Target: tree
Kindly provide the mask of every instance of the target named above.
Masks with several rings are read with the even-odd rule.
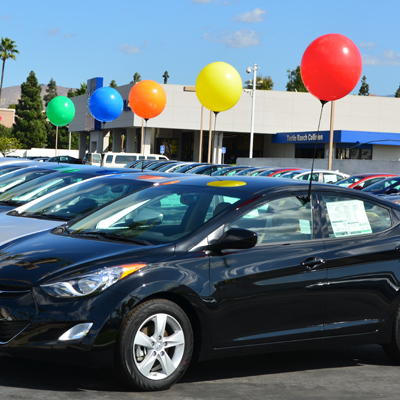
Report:
[[[46,91],[47,94],[43,97],[43,99],[45,103],[45,107],[47,107],[48,103],[54,98],[58,96],[57,90],[57,86],[55,81],[54,81],[52,77],[47,86]]]
[[[134,72],[136,73],[133,76],[133,81],[129,82],[132,84],[132,83],[135,84],[139,82],[140,80],[141,82],[141,77],[139,73],[138,72]]]
[[[4,136],[0,136],[0,153],[5,157],[9,154],[15,152],[15,150],[21,149],[23,148],[21,144],[16,138]]]
[[[85,82],[81,83],[81,84],[79,89],[70,89],[67,94],[68,99],[69,98],[86,94],[87,92],[87,83]]]
[[[0,58],[2,61],[2,70],[0,88],[0,102],[1,104],[1,99],[3,83],[4,73],[5,67],[5,63],[7,59],[11,59],[16,60],[16,55],[14,54],[19,54],[19,52],[16,45],[14,41],[8,38],[3,38],[2,36],[0,44]]]
[[[16,107],[16,119],[13,128],[12,133],[15,138],[19,140],[23,148],[30,148],[35,147],[40,148],[44,148],[46,144],[47,133],[46,128],[46,118],[43,112],[43,104],[41,96],[41,87],[38,83],[35,73],[31,71],[27,79],[27,81],[21,84],[21,96]]]
[[[271,77],[269,76],[263,77],[261,74],[256,77],[256,89],[259,90],[273,90],[274,83],[273,82]],[[246,83],[248,89],[252,89],[253,87],[253,83],[251,79],[245,82],[245,85]]]
[[[16,107],[16,104],[13,103],[9,105],[8,108],[9,109],[14,109],[15,111]]]
[[[109,85],[109,87],[116,88],[117,86],[116,82],[114,81],[116,80],[112,80]]]
[[[169,77],[168,72],[169,71],[165,71],[163,76],[162,76],[164,79],[164,84],[167,84],[167,81]]]
[[[287,69],[288,82],[286,86],[286,91],[308,92],[308,91],[304,84],[301,75],[300,65],[294,70]]]
[[[366,76],[363,76],[361,82],[361,87],[360,87],[358,95],[361,96],[369,96],[369,86],[366,82]]]
[[[398,98],[400,97],[400,86],[399,84],[399,88],[396,90],[395,95],[395,96],[393,97]]]
[[[12,136],[12,128],[9,128],[1,124],[0,125],[0,152],[4,157],[9,154],[14,152],[16,150],[22,148],[22,147],[19,141],[13,137]]]

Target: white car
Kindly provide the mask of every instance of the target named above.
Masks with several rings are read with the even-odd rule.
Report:
[[[349,177],[350,175],[338,171],[338,170],[334,171],[330,170],[314,169],[312,175],[312,181],[323,183],[333,184],[341,180]],[[311,169],[303,169],[299,170],[291,171],[285,174],[281,175],[281,178],[286,178],[304,180],[310,180],[311,173]]]

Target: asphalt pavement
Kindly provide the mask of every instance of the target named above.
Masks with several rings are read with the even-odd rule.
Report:
[[[167,391],[145,393],[135,392],[121,385],[109,370],[96,370],[49,363],[36,362],[0,356],[0,400],[20,399],[63,400],[87,399],[94,400],[103,399],[124,400],[128,399],[165,400],[271,400],[312,400],[316,399],[337,400],[353,400],[400,399],[400,367],[394,365],[383,352],[379,345],[357,347],[345,347],[311,351],[278,353],[244,357],[228,358],[204,362],[192,365],[180,382]]]

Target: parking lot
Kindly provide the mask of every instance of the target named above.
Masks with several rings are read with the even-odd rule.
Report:
[[[196,399],[219,400],[232,400],[241,399],[248,400],[271,399],[275,400],[298,399],[398,399],[400,391],[399,369],[389,361],[379,346],[368,346],[270,354],[209,361],[193,365],[181,381],[167,391],[146,393],[133,392],[119,384],[114,378],[111,372],[106,370],[92,370],[62,365],[21,360],[0,356],[0,396],[1,400],[18,399],[40,399],[44,400],[63,399],[113,399],[117,400],[140,399],[192,400]]]

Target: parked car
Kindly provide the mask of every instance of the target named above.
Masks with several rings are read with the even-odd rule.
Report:
[[[169,388],[183,376],[193,357],[198,360],[264,352],[373,343],[382,345],[387,355],[396,363],[400,363],[400,297],[400,252],[396,250],[400,241],[400,206],[369,194],[336,186],[314,183],[308,198],[308,183],[300,180],[199,176],[145,188],[106,205],[87,215],[53,229],[20,237],[1,246],[0,290],[2,323],[0,352],[10,355],[114,368],[118,375],[134,388],[142,390],[160,390]]]
[[[250,166],[231,166],[224,168],[214,172],[213,174],[212,172],[212,176],[230,176],[234,175],[239,172],[244,170],[250,168]]]
[[[102,174],[75,183],[44,195],[9,211],[10,212],[0,214],[0,244],[13,240],[20,236],[24,236],[31,233],[53,228],[102,206],[142,188],[163,182],[167,182],[172,179],[176,179],[175,175],[168,174],[128,173],[112,173]]]
[[[68,156],[54,156],[56,157],[51,157],[46,161],[49,162],[63,163],[72,164],[83,164],[83,161],[80,159],[74,157]]]
[[[360,190],[366,187],[383,180],[389,177],[393,177],[397,175],[393,174],[375,173],[367,173],[365,174],[360,174],[354,175],[342,180],[335,183],[336,185],[355,189]]]
[[[382,195],[395,194],[399,193],[400,189],[400,176],[397,176],[389,178],[380,181],[361,190],[364,192],[367,192],[371,194],[378,195]]]
[[[279,177],[284,174],[292,171],[296,171],[300,169],[298,168],[272,168],[274,169],[267,170],[259,174],[259,176],[260,176]]]
[[[328,183],[333,184],[341,180],[349,177],[349,175],[338,171],[326,170],[318,169],[314,169],[312,175],[312,181],[323,183]],[[281,178],[286,178],[302,180],[310,180],[311,173],[311,169],[305,169],[301,170],[297,170],[286,173],[281,175]]]
[[[207,165],[201,165],[187,171],[186,173],[190,174],[205,175],[211,175],[212,173],[227,167],[227,165],[223,164],[209,164]]]
[[[25,177],[25,181],[18,185],[7,185],[9,189],[4,189],[0,188],[0,213],[6,212],[52,192],[75,183],[98,176],[102,176],[127,172],[121,168],[119,169],[104,168],[89,166],[82,166],[80,167],[59,168],[51,170],[44,170],[50,172],[43,174],[42,169],[38,169],[34,167],[27,168],[24,170],[19,170],[20,173],[25,172],[32,172]],[[21,179],[21,174],[16,178],[14,173],[14,180]],[[9,177],[6,182],[11,182]],[[2,184],[0,178],[0,186]]]

